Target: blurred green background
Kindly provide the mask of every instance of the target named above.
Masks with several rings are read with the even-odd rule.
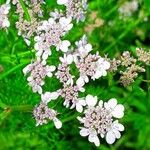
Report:
[[[17,14],[14,13],[15,8],[13,5],[9,16],[11,24],[10,28],[6,31],[4,30],[0,30],[0,150],[150,150],[150,84],[142,81],[143,80],[150,80],[150,67],[147,67],[147,72],[140,75],[132,85],[125,88],[117,82],[119,78],[118,74],[110,74],[106,77],[89,83],[86,87],[85,95],[89,94],[96,95],[105,101],[113,97],[117,98],[120,103],[124,104],[125,108],[125,115],[121,122],[125,126],[125,130],[122,134],[122,137],[112,145],[107,144],[103,138],[101,141],[101,146],[98,148],[88,142],[87,138],[84,138],[79,135],[79,123],[76,119],[78,113],[67,109],[62,106],[63,99],[59,98],[56,108],[60,113],[59,116],[63,123],[62,129],[56,130],[52,122],[49,122],[48,124],[41,127],[35,127],[35,121],[32,115],[32,110],[34,106],[40,102],[40,96],[37,94],[33,94],[31,89],[27,84],[26,77],[23,76],[22,69],[34,58],[34,54],[32,51],[33,47],[27,47],[22,38],[17,36],[17,31],[15,27],[15,23],[18,19]],[[103,57],[105,53],[111,58],[117,57],[125,50],[129,50],[134,56],[136,47],[143,47],[150,50],[150,0],[137,0],[138,4],[138,9],[133,12],[130,16],[122,16],[118,10],[128,0],[89,0],[89,7],[87,15],[87,18],[84,23],[75,24],[74,27],[65,38],[70,40],[73,43],[81,38],[83,34],[87,35],[89,41],[93,46],[94,52],[98,51]],[[45,90],[53,91],[58,89],[62,86],[56,78],[46,79]],[[47,13],[55,8],[59,8],[56,4],[56,0],[47,0],[44,8]],[[53,55],[49,59],[49,64],[58,65],[58,56],[63,55],[55,50],[52,50]],[[1,0],[0,5],[5,1]]]

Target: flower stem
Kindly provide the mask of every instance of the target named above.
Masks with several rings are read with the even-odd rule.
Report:
[[[31,18],[28,12],[28,10],[25,5],[23,1],[24,0],[19,0],[20,3],[25,14],[25,16],[27,20],[27,21],[31,22]]]

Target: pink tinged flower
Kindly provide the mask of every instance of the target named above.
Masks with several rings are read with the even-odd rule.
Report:
[[[79,92],[84,92],[85,89],[82,87],[78,87],[76,84],[75,86],[71,85],[64,85],[64,87],[61,91],[61,94],[60,95],[64,98],[64,102],[63,105],[67,108],[71,108],[69,109],[77,108],[75,109],[79,112],[82,112],[83,110],[83,106],[85,106],[86,102],[79,98],[78,97]]]
[[[74,26],[73,25],[71,22],[72,20],[70,16],[70,18],[62,17],[61,17],[59,21],[59,22],[61,26],[64,31],[67,31],[72,30],[70,29]]]
[[[43,125],[43,124],[47,124],[49,120],[53,121],[56,128],[59,129],[62,127],[62,122],[55,116],[57,116],[57,112],[53,109],[50,109],[45,103],[41,102],[38,106],[37,105],[33,111],[33,114],[36,121],[36,126]]]
[[[83,126],[84,127],[80,127],[80,135],[84,137],[88,136],[88,140],[98,146],[100,145],[100,141],[99,137],[104,138],[105,138],[107,143],[110,144],[114,143],[117,138],[118,140],[121,136],[120,132],[124,131],[124,127],[122,124],[118,123],[118,120],[114,120],[113,111],[115,110],[110,108],[109,104],[110,105],[114,108],[117,104],[116,100],[111,99],[111,100],[108,101],[109,105],[107,105],[101,100],[100,100],[97,105],[97,101],[98,101],[96,96],[94,97],[91,95],[87,95],[85,99],[87,105],[86,108],[83,113],[84,113],[84,117],[77,117],[77,118]],[[121,111],[123,110],[118,110]]]
[[[106,140],[108,144],[112,144],[116,141],[115,140],[120,138],[121,136],[120,131],[124,131],[124,126],[122,124],[118,123],[118,120],[116,120],[115,122],[114,120],[111,130],[107,132],[106,136]]]
[[[10,23],[8,19],[8,14],[10,9],[10,5],[7,1],[6,4],[1,5],[0,8],[0,28],[6,28],[10,26]]]
[[[38,60],[33,63],[28,65],[23,69],[23,73],[26,75],[30,74],[29,75],[29,77],[27,79],[29,83],[29,84],[32,88],[34,93],[35,92],[39,92],[37,93],[42,94],[42,87],[44,84],[45,83],[44,80],[46,76],[51,77],[52,77],[52,73],[55,69],[57,67],[53,66],[49,66],[39,60]]]
[[[92,79],[95,79],[93,80],[100,78],[102,76],[106,76],[107,75],[107,71],[110,67],[110,63],[107,61],[103,59],[105,58],[99,58],[97,62],[97,68],[95,73],[92,77]]]
[[[81,40],[75,43],[77,47],[77,52],[79,56],[83,57],[83,58],[87,56],[90,51],[92,51],[92,45],[87,42],[87,38],[85,34],[81,39]]]

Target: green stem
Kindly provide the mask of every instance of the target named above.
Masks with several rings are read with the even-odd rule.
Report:
[[[150,67],[148,66],[147,65],[146,71],[147,83],[148,91],[148,95],[150,99]]]
[[[31,22],[31,18],[28,12],[28,10],[25,5],[23,0],[19,0],[20,3],[25,14],[25,16],[27,20],[27,21]]]
[[[31,105],[21,105],[19,106],[12,106],[9,108],[13,111],[17,111],[30,112],[34,109],[33,108]]]
[[[140,20],[137,20],[133,25],[129,26],[130,27],[121,34],[120,35],[118,38],[118,39],[115,40],[111,45],[107,47],[104,51],[107,52],[117,43],[119,42],[117,41],[119,41],[125,37],[128,33],[130,31],[136,26],[140,23]]]
[[[0,80],[1,80],[13,72],[20,68],[26,64],[28,63],[23,63],[21,64],[20,64],[11,69],[4,73],[0,75]]]

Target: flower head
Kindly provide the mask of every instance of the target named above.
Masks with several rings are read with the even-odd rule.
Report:
[[[80,127],[80,135],[84,137],[87,136],[88,136],[88,140],[98,146],[100,145],[100,141],[99,137],[106,138],[107,143],[110,144],[114,143],[117,138],[118,140],[121,136],[120,131],[122,131],[124,130],[124,126],[122,124],[118,123],[118,120],[114,120],[114,118],[122,118],[124,114],[124,109],[123,105],[119,104],[117,104],[117,100],[113,98],[114,99],[111,99],[107,102],[103,103],[103,101],[99,101],[98,105],[96,105],[97,103],[97,97],[93,97],[92,95],[87,95],[85,99],[87,106],[87,107],[84,112],[84,117],[78,117],[78,119],[83,125],[83,127]]]
[[[106,60],[104,58],[100,57],[98,53],[93,55],[91,54],[90,53],[87,57],[83,58],[79,58],[77,62],[76,63],[80,73],[80,77],[77,82],[79,83],[77,84],[85,85],[83,84],[89,82],[89,78],[87,77],[91,77],[92,81],[93,80],[100,78],[102,76],[106,76],[107,74],[107,72],[106,72],[109,68],[110,67],[110,63]]]
[[[92,45],[87,42],[87,38],[85,34],[80,40],[75,43],[77,48],[76,49],[75,55],[76,54],[75,56],[78,57],[82,57],[82,58],[86,57],[89,53],[91,50],[92,52]]]
[[[56,49],[65,52],[69,51],[68,50],[69,45],[70,47],[70,42],[67,40],[61,40],[61,37],[65,35],[65,33],[69,31],[72,28],[73,24],[71,22],[71,18],[60,17],[59,19],[55,20],[55,18],[49,18],[49,19],[47,22],[46,20],[41,22],[41,24],[38,28],[38,34],[34,39],[36,43],[35,43],[34,47],[37,52],[36,56],[41,57],[42,55],[42,59],[46,60],[51,53],[50,48],[52,46],[56,46]]]
[[[72,17],[72,18],[77,20],[77,22],[82,21],[86,20],[85,19],[85,15],[87,7],[87,0],[57,0],[57,3],[61,5],[65,5],[66,7],[66,14],[68,17]]]
[[[70,53],[69,55],[64,54],[64,57],[60,57],[61,64],[59,64],[58,68],[56,69],[58,69],[55,75],[56,75],[56,76],[60,81],[61,82],[64,84],[71,84],[72,86],[73,83],[73,79],[75,77],[70,74],[70,66],[69,66],[73,61],[73,57]]]
[[[7,3],[0,6],[0,28],[6,28],[10,26],[10,23],[8,19],[8,15],[10,8],[10,4]]]
[[[63,102],[64,106],[68,107],[67,108],[71,107],[69,108],[72,109],[76,107],[76,109],[78,112],[82,112],[83,110],[83,106],[85,106],[85,101],[79,98],[78,97],[78,93],[80,92],[84,92],[84,88],[80,86],[76,85],[64,85],[63,89],[60,91],[60,95],[64,98],[64,104]]]
[[[40,104],[34,108],[33,113],[34,116],[36,120],[36,126],[43,125],[43,124],[47,124],[48,122],[48,120],[52,120],[53,121],[56,128],[58,129],[62,127],[62,124],[60,120],[56,118],[57,114],[57,112],[55,110],[48,108],[47,104],[46,104],[42,102]]]
[[[39,92],[37,93],[42,94],[42,87],[44,84],[44,79],[46,76],[51,77],[52,77],[52,73],[55,69],[55,66],[49,66],[44,64],[39,60],[35,61],[35,62],[28,65],[23,69],[23,72],[26,76],[29,72],[30,74],[30,75],[27,79],[29,83],[29,84],[32,88],[34,93],[35,92]]]

